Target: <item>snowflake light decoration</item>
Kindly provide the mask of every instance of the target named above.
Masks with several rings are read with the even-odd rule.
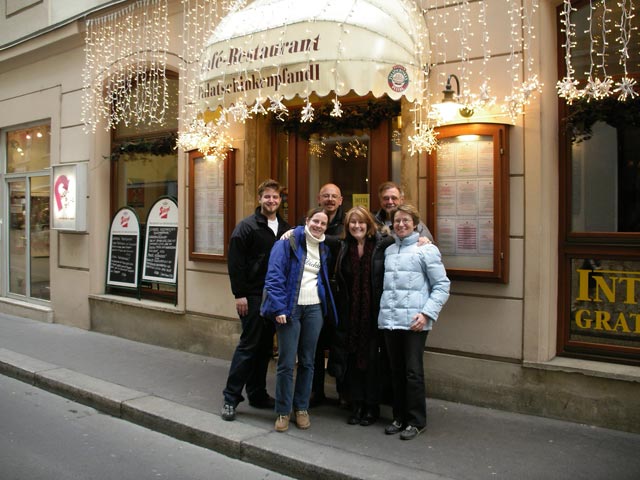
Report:
[[[410,155],[419,154],[424,152],[431,153],[435,148],[436,150],[438,144],[437,139],[438,132],[436,132],[434,127],[428,124],[420,123],[416,127],[416,131],[415,135],[409,136],[409,147]]]
[[[301,112],[301,120],[299,120],[303,123],[308,122],[312,122],[314,118],[314,109],[309,100],[307,97],[305,105],[302,109]]]

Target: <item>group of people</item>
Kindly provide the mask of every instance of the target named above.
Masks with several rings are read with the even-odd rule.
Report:
[[[374,214],[360,205],[343,213],[341,190],[334,184],[323,185],[318,195],[318,206],[308,212],[303,224],[292,229],[278,213],[281,187],[275,180],[267,180],[258,187],[259,205],[255,212],[237,225],[230,239],[228,257],[231,285],[242,326],[241,338],[233,356],[225,389],[221,418],[234,421],[244,388],[252,407],[274,409],[276,414],[275,431],[287,431],[292,417],[298,429],[310,428],[309,408],[312,397],[318,404],[324,397],[325,350],[330,350],[328,372],[335,377],[339,396],[350,405],[349,424],[367,426],[378,421],[382,379],[389,378],[392,389],[392,422],[383,429],[388,436],[399,433],[402,440],[412,440],[426,428],[426,412],[423,357],[427,336],[449,296],[450,283],[433,239],[415,207],[405,204],[401,188],[393,182],[382,183],[378,192],[382,208]],[[273,333],[277,335],[278,352],[275,399],[267,394],[266,375],[273,348]]]

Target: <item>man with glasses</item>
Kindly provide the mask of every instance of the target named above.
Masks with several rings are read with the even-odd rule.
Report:
[[[325,243],[329,248],[331,253],[328,264],[330,277],[333,275],[335,261],[340,244],[340,240],[344,230],[344,212],[342,208],[343,199],[340,188],[336,184],[328,183],[320,188],[317,198],[318,204],[328,216],[329,222],[325,234]],[[319,405],[327,401],[324,390],[325,376],[325,350],[330,349],[335,327],[332,322],[325,319],[325,323],[321,331],[317,346],[310,403],[311,407]]]
[[[378,189],[378,193],[381,206],[381,209],[373,215],[377,223],[381,226],[386,226],[393,234],[393,226],[391,222],[391,213],[397,209],[400,205],[404,204],[404,193],[400,187],[394,182],[388,181],[381,184]],[[427,226],[421,220],[416,228],[420,237],[424,237],[428,238],[430,242],[433,242],[433,237]]]

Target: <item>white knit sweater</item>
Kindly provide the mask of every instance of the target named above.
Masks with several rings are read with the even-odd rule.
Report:
[[[325,239],[324,235],[319,239],[314,237],[310,232],[307,225],[305,228],[305,235],[307,247],[307,252],[300,288],[298,300],[298,305],[312,305],[321,303],[318,294],[318,276],[321,265],[319,250],[319,244]]]

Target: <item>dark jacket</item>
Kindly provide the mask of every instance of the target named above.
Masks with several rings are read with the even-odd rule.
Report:
[[[350,285],[352,276],[348,250],[350,240],[343,240],[338,254],[333,285],[338,314],[341,321],[337,329],[333,343],[328,368],[330,374],[338,379],[342,379],[347,367],[347,343],[349,327],[351,297],[351,290]],[[371,319],[372,333],[377,331],[377,319],[379,314],[380,300],[383,289],[385,250],[388,246],[394,243],[394,237],[377,232],[374,238],[375,244],[371,260],[371,276],[370,280],[371,290]],[[375,333],[372,338],[376,337]]]
[[[387,219],[386,211],[384,209],[380,209],[375,213],[374,218],[377,224],[381,227],[387,226],[393,234],[393,226],[390,222],[390,219]],[[426,225],[421,221],[420,221],[416,229],[420,237],[424,237],[428,238],[432,242],[434,242],[434,239],[430,231]]]
[[[306,248],[305,227],[297,226],[288,240],[280,240],[274,244],[271,253],[265,282],[261,312],[262,317],[274,319],[279,315],[291,316],[293,309],[297,302],[307,252]],[[318,276],[318,294],[325,317],[333,317],[333,321],[337,323],[338,318],[333,297],[330,286],[327,264],[329,253],[328,247],[322,242],[319,247],[321,266]]]
[[[290,228],[289,224],[278,215],[278,232],[277,237],[268,225],[266,217],[260,211],[259,206],[253,215],[248,216],[237,225],[231,235],[228,254],[228,267],[232,291],[236,299],[249,296],[261,296],[263,290],[271,248],[278,238]]]

